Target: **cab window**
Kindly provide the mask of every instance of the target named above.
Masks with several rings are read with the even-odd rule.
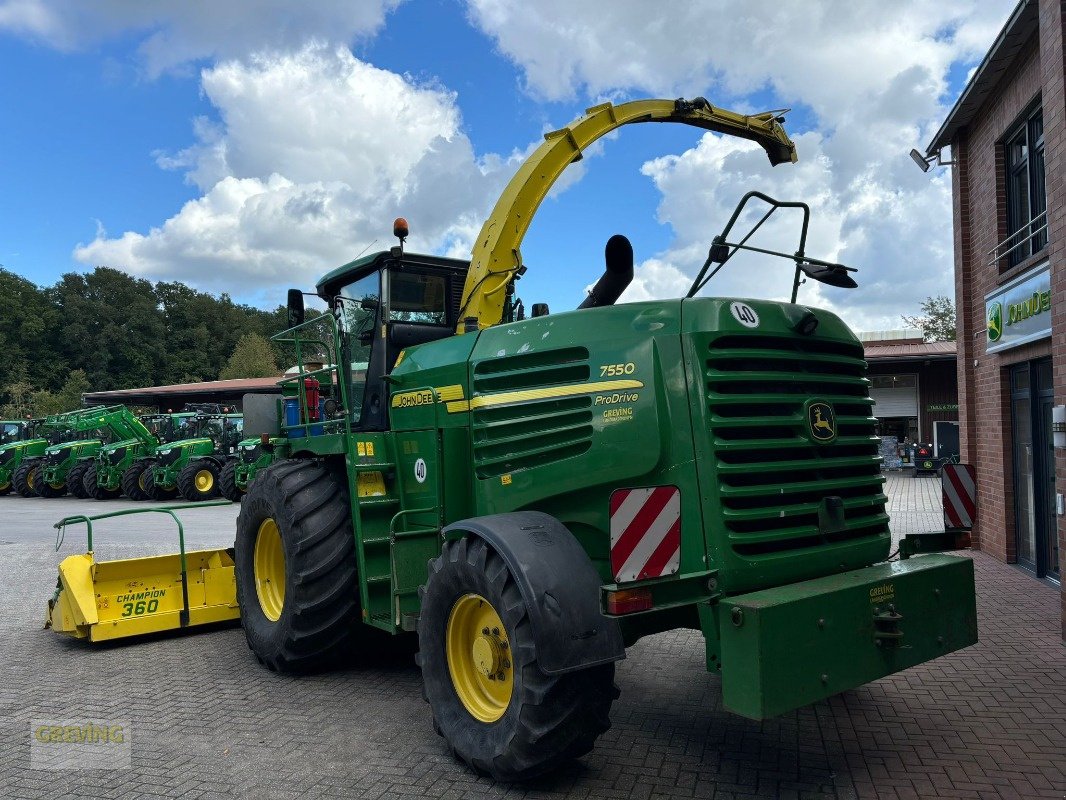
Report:
[[[389,320],[397,322],[439,325],[446,325],[447,280],[444,276],[393,272],[389,275]]]

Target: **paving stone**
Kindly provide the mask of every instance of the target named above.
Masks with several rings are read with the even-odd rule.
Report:
[[[475,775],[453,760],[430,726],[417,670],[409,659],[382,658],[366,666],[302,679],[273,674],[256,665],[239,627],[92,649],[42,630],[43,607],[55,584],[55,563],[80,545],[72,533],[58,556],[35,514],[71,513],[75,505],[41,507],[21,498],[0,498],[4,541],[0,569],[0,796],[16,798],[132,797],[273,798],[510,798],[586,800],[637,800],[657,798],[1057,798],[1066,796],[1066,652],[1059,639],[1058,592],[981,553],[974,553],[981,641],[974,647],[763,723],[738,718],[722,709],[719,678],[704,671],[702,638],[694,631],[675,631],[642,639],[617,668],[622,696],[614,706],[613,725],[590,755],[553,776],[522,786],[499,785]],[[50,772],[33,769],[28,756],[31,720],[65,718],[132,721],[132,770]],[[889,473],[886,488],[895,535],[941,527],[939,481]],[[201,525],[189,525],[190,548],[231,545],[233,508],[197,511]],[[128,534],[99,546],[105,559],[171,550],[166,533]]]

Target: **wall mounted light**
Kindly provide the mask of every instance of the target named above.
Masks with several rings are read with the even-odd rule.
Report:
[[[934,154],[924,155],[918,150],[912,147],[909,155],[919,168],[924,172],[928,172],[933,165],[940,166],[952,166],[958,163],[952,160],[944,161],[942,155],[942,150],[937,150]]]

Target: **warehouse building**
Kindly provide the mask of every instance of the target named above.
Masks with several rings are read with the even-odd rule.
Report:
[[[1066,145],[1066,93],[1064,89],[1064,31],[1066,7],[1061,0],[1021,0],[925,152],[928,165],[952,163],[961,442],[964,460],[976,466],[978,482],[977,544],[984,551],[1029,572],[1034,579],[1060,585],[1066,535],[1066,436],[1056,445],[1052,420],[1066,413]],[[1066,597],[1063,593],[1063,637],[1066,641]]]

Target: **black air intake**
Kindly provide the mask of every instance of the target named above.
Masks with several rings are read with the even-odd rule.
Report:
[[[624,235],[614,235],[608,241],[605,248],[605,262],[606,268],[604,273],[578,308],[582,309],[613,305],[633,279],[634,259],[632,246]]]

